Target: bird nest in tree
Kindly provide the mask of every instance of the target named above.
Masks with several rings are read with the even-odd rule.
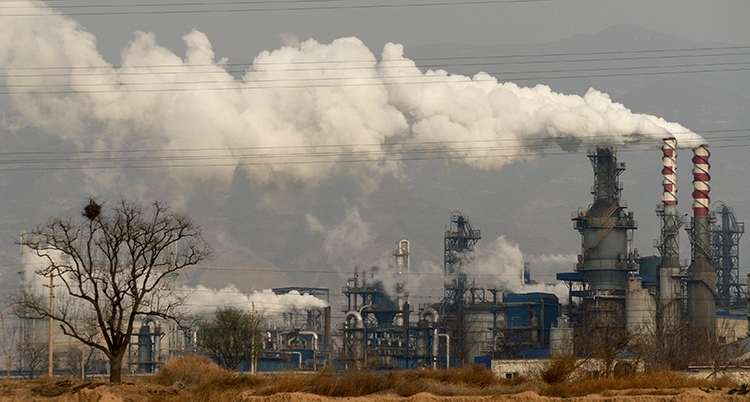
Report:
[[[88,205],[84,207],[84,210],[82,214],[85,217],[91,220],[92,220],[96,219],[99,215],[101,211],[101,205],[97,204],[93,199],[91,199]]]

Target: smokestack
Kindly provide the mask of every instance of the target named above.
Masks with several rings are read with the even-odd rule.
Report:
[[[661,255],[661,260],[659,274],[659,286],[660,306],[662,310],[662,320],[660,324],[664,326],[666,333],[671,333],[677,330],[681,308],[679,301],[681,293],[681,285],[679,255],[679,229],[683,222],[676,208],[677,202],[676,170],[677,140],[672,137],[663,139],[663,155],[662,159],[663,167],[661,171],[663,178],[662,204],[657,206],[657,214],[661,219],[661,238],[659,244],[659,251]]]
[[[329,306],[324,309],[324,344],[326,349],[330,351],[331,343],[331,307]]]
[[[703,144],[693,150],[694,154],[692,161],[694,165],[693,172],[693,184],[694,190],[692,196],[694,200],[692,207],[694,212],[695,217],[709,216],[709,207],[710,199],[709,197],[710,187],[708,183],[710,179],[709,171],[710,167],[708,160],[710,156],[707,144]],[[706,232],[706,239],[708,239],[708,232]]]
[[[663,179],[662,182],[663,187],[662,200],[664,207],[673,207],[677,205],[677,201],[676,194],[677,190],[676,183],[677,178],[676,173],[677,141],[674,137],[663,139],[664,143],[662,147],[663,153],[662,161],[664,166],[662,170]]]
[[[707,144],[703,144],[694,149],[693,166],[693,201],[692,208],[694,212],[692,230],[692,260],[689,268],[688,297],[687,305],[689,325],[693,328],[705,329],[711,338],[715,336],[716,308],[716,290],[715,273],[710,245],[710,236],[709,195],[710,189],[709,182],[710,178],[709,171],[710,165],[708,161],[710,154]]]

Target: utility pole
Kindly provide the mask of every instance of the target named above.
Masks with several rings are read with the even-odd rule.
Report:
[[[53,376],[53,328],[54,322],[53,323],[54,292],[54,288],[53,277],[51,274],[50,279],[50,310],[49,325],[49,329],[48,360],[48,375],[51,380]]]

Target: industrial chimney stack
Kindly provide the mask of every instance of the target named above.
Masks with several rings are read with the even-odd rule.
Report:
[[[681,285],[679,255],[679,229],[683,223],[677,208],[677,188],[676,183],[677,177],[676,172],[677,142],[675,138],[665,138],[662,146],[663,154],[662,184],[663,188],[662,199],[662,204],[657,206],[657,214],[661,219],[662,223],[661,232],[661,237],[658,248],[661,255],[661,261],[659,273],[659,286],[660,306],[662,310],[662,324],[668,332],[676,330],[681,309]]]
[[[707,144],[702,144],[693,150],[694,154],[692,161],[694,165],[693,170],[693,201],[692,208],[694,213],[691,232],[692,254],[691,264],[688,270],[688,290],[687,313],[690,327],[694,329],[705,329],[710,336],[714,337],[716,328],[716,277],[711,250],[709,205],[710,179],[709,170],[710,166],[708,161],[710,154]]]

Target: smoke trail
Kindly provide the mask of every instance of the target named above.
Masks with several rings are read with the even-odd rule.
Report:
[[[528,89],[512,83],[500,83],[483,72],[471,78],[439,70],[422,73],[411,60],[404,58],[402,45],[386,44],[381,61],[357,38],[342,38],[325,45],[312,40],[260,53],[239,79],[231,74],[224,59],[217,61],[206,34],[194,30],[183,37],[188,49],[184,58],[157,44],[154,34],[139,32],[122,52],[121,67],[110,66],[96,50],[96,38],[76,23],[36,1],[28,13],[38,13],[40,17],[4,17],[5,28],[0,29],[0,68],[6,69],[0,80],[8,92],[13,111],[0,124],[0,129],[15,130],[29,125],[78,144],[80,150],[155,149],[164,157],[175,157],[175,149],[204,149],[197,156],[210,158],[204,161],[173,161],[182,167],[128,176],[123,170],[87,171],[89,185],[101,190],[130,181],[133,188],[146,188],[156,182],[176,194],[188,194],[195,185],[228,185],[237,171],[264,188],[280,191],[297,188],[312,188],[334,175],[350,176],[370,189],[385,175],[399,175],[401,158],[384,153],[394,149],[385,143],[398,143],[402,149],[433,141],[448,157],[480,169],[498,169],[507,164],[538,157],[540,145],[572,151],[592,144],[633,145],[645,138],[656,139],[674,135],[682,147],[702,142],[700,137],[681,126],[650,115],[636,114],[593,88],[583,96],[558,94],[542,84]],[[18,68],[46,68],[72,66],[63,70],[12,70]],[[370,163],[341,163],[362,150],[353,159]],[[222,167],[201,167],[202,163],[226,165]],[[56,74],[35,74],[48,71]]]

